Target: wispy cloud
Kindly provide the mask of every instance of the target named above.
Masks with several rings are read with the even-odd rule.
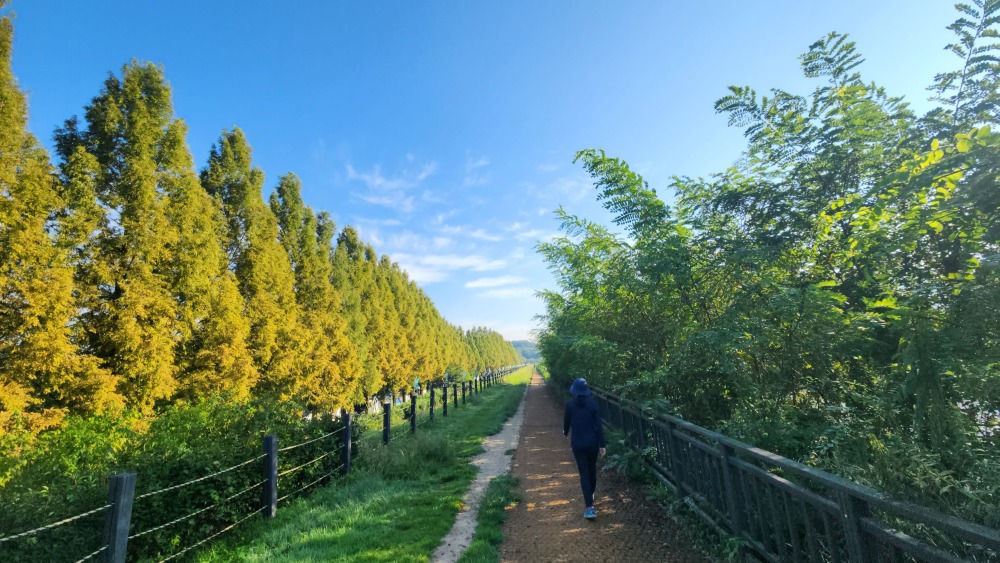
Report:
[[[536,293],[533,289],[525,287],[516,287],[514,288],[504,288],[489,290],[481,293],[478,295],[485,297],[503,299],[531,297]]]
[[[385,226],[398,226],[402,224],[400,220],[394,219],[387,219],[373,218],[354,216],[354,219],[357,224],[363,224]]]
[[[367,188],[367,192],[355,192],[351,194],[370,204],[387,207],[406,213],[413,211],[415,198],[406,192],[411,189],[416,187],[434,173],[437,168],[436,162],[430,162],[419,166],[406,168],[394,176],[390,176],[383,174],[381,167],[378,163],[369,171],[359,171],[350,164],[346,165],[346,174],[349,181],[362,182]],[[413,155],[407,155],[407,162],[414,163]]]
[[[358,195],[359,198],[368,203],[375,205],[383,206],[395,209],[402,212],[407,213],[412,212],[414,208],[414,198],[411,196],[401,198],[389,195],[381,195],[370,194],[366,195]]]
[[[470,288],[476,288],[497,287],[505,285],[511,285],[521,283],[528,280],[526,278],[515,276],[501,276],[497,277],[485,277],[470,281],[465,284],[465,287]]]
[[[484,170],[491,162],[485,157],[474,158],[467,154],[466,159],[464,185],[469,186],[481,185],[489,182],[490,174]]]
[[[505,229],[505,231],[514,232],[514,238],[520,241],[533,241],[541,239],[550,239],[559,233],[547,233],[543,230],[532,228],[528,228],[530,225],[520,222],[515,222]]]
[[[519,232],[514,236],[519,240],[534,240],[539,238],[543,235],[543,231],[536,229],[531,229],[531,230]]]
[[[564,177],[558,178],[547,187],[549,192],[568,197],[571,201],[580,201],[589,195],[593,188],[590,182],[585,178],[581,176],[575,176],[573,177]]]
[[[489,232],[482,228],[473,229],[467,226],[443,225],[439,229],[442,233],[446,234],[464,236],[480,240],[495,242],[503,240],[503,237]]]
[[[479,255],[395,253],[392,258],[404,269],[410,274],[411,279],[420,283],[430,283],[447,279],[452,272],[461,271],[472,271],[479,272],[497,270],[507,266],[506,260],[489,258]]]
[[[559,167],[555,164],[538,164],[537,169],[541,172],[549,173],[556,171]]]
[[[454,209],[446,212],[437,213],[433,219],[432,224],[437,225],[443,224],[445,220],[458,214],[460,210]]]

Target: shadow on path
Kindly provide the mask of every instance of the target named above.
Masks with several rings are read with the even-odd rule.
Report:
[[[509,514],[505,525],[501,559],[505,562],[583,561],[588,562],[649,561],[708,562],[706,558],[684,540],[674,524],[659,508],[648,503],[639,487],[611,471],[600,471],[595,499],[598,516],[597,521],[587,522],[582,516],[584,506],[576,467],[568,441],[562,435],[562,405],[556,403],[555,395],[536,372],[527,391],[524,416],[519,443],[513,461],[512,474],[520,479],[520,491],[524,499]]]

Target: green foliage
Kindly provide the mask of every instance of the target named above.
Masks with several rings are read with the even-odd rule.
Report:
[[[365,445],[351,474],[343,481],[320,490],[313,496],[298,500],[279,510],[276,519],[235,529],[233,536],[195,556],[198,561],[250,560],[255,561],[426,561],[451,527],[464,495],[477,472],[468,459],[482,451],[482,437],[498,432],[517,409],[524,395],[524,384],[495,386],[475,397],[472,403],[449,412],[449,416],[420,427],[416,436],[393,441],[389,446]],[[492,497],[497,503],[482,507],[493,522],[502,511],[501,498]],[[489,534],[491,546],[497,544],[496,525]],[[521,371],[530,374],[529,367]]]
[[[511,342],[512,345],[521,356],[523,358],[523,362],[527,362],[529,363],[539,361],[541,357],[534,342],[527,340],[516,340]]]
[[[450,374],[464,377],[521,361],[515,349],[495,331],[477,328],[466,331],[445,321],[427,295],[387,256],[380,256],[348,226],[338,234],[328,212],[314,212],[301,198],[301,185],[294,173],[282,176],[268,206],[263,199],[264,173],[253,165],[251,147],[241,130],[223,131],[199,176],[187,143],[187,127],[174,113],[171,90],[161,67],[133,60],[107,77],[80,117],[71,117],[55,132],[56,166],[27,130],[27,104],[10,67],[14,25],[7,16],[0,18],[0,448],[0,499],[10,508],[0,518],[0,529],[13,532],[103,505],[109,472],[137,470],[141,492],[207,474],[257,455],[261,434],[272,431],[293,442],[332,428],[332,415],[341,409],[362,411],[372,397],[409,391],[416,376],[426,384]],[[168,554],[247,512],[249,493],[232,502],[221,500],[254,482],[251,473],[233,473],[137,504],[133,525],[145,529],[218,501],[219,505],[169,528],[137,537],[130,543],[145,554]],[[14,547],[27,558],[56,559],[93,552],[102,514],[52,532],[47,542],[28,538]],[[332,457],[289,476],[288,486],[295,488],[331,469]],[[290,464],[315,451],[305,448],[285,457]]]
[[[100,415],[83,418],[71,417],[60,429],[42,434],[34,446],[18,459],[6,458],[3,466],[5,485],[0,491],[0,502],[11,508],[0,515],[0,528],[12,531],[28,529],[101,506],[107,495],[106,475],[119,472],[136,472],[138,495],[211,474],[260,455],[262,436],[273,433],[279,436],[279,446],[301,442],[337,429],[335,422],[318,418],[308,421],[300,417],[301,410],[268,403],[240,403],[222,399],[194,405],[179,405],[168,408],[151,422],[133,411],[125,416]],[[260,481],[260,463],[251,463],[238,470],[164,494],[136,500],[132,518],[132,531],[140,532],[211,505]],[[257,492],[251,492],[168,529],[137,538],[130,549],[137,553],[167,555],[178,545],[187,545],[250,512],[259,500]],[[49,560],[76,559],[97,548],[96,542],[103,525],[103,513],[73,525],[63,527],[40,537],[6,543],[4,548],[20,560]],[[339,443],[337,435],[282,454],[281,468],[293,467],[327,451],[337,451]],[[336,456],[282,479],[282,486],[290,492],[334,468],[340,461]]]
[[[538,246],[559,283],[559,290],[542,293],[548,310],[538,344],[554,382],[561,388],[579,376],[648,404],[787,456],[837,471],[900,496],[995,526],[1000,424],[1000,334],[996,329],[1000,257],[1000,135],[996,134],[996,47],[1000,2],[986,1],[957,6],[963,16],[952,27],[960,41],[949,48],[962,58],[961,69],[940,75],[935,90],[945,105],[918,119],[902,100],[860,77],[861,55],[845,35],[832,33],[814,43],[800,59],[804,75],[820,83],[808,96],[776,90],[761,98],[751,87],[733,87],[715,106],[747,134],[747,149],[737,165],[708,179],[674,178],[675,205],[669,206],[622,161],[595,149],[577,153],[621,233],[559,211],[565,236]]]

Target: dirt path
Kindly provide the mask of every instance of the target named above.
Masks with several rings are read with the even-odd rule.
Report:
[[[478,507],[492,479],[508,472],[511,461],[511,455],[507,453],[517,445],[525,409],[525,403],[523,399],[515,414],[507,421],[499,433],[484,438],[483,443],[484,452],[474,457],[471,463],[477,467],[477,476],[463,500],[463,508],[457,515],[455,523],[431,557],[432,563],[453,563],[457,561],[472,542],[477,523]]]
[[[595,499],[599,519],[590,523],[582,518],[583,502],[578,475],[568,442],[562,435],[562,405],[556,403],[555,395],[536,373],[528,389],[520,440],[514,457],[512,472],[519,479],[523,500],[509,514],[505,525],[501,559],[505,562],[603,561],[708,562],[706,558],[687,544],[671,520],[658,507],[648,504],[641,490],[613,472],[600,471]]]

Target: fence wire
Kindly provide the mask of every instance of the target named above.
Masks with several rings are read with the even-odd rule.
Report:
[[[29,536],[67,524],[80,519],[97,513],[112,507],[114,505],[108,504],[106,505],[50,524],[9,536],[0,537],[0,543],[2,543],[24,537]]]
[[[283,452],[292,450],[315,442],[335,435],[339,433],[339,431],[334,431],[315,438],[297,444],[284,447],[277,450],[279,452]]]
[[[191,518],[192,517],[227,503],[232,500],[263,485],[266,481],[261,481],[251,486],[244,489],[212,505],[188,514],[188,515],[173,520],[161,525],[133,535],[129,536],[130,540],[155,532]]]
[[[159,561],[161,563],[172,560],[205,543],[211,540],[225,532],[241,524],[250,518],[263,511],[264,507],[259,508],[240,520],[197,542],[179,552],[172,555]]]
[[[138,495],[134,498],[137,500],[150,497],[174,490],[182,488],[198,482],[204,481],[245,466],[265,458],[263,454],[256,457],[217,472],[176,485]]]
[[[278,504],[292,496],[295,495],[304,490],[335,474],[343,468],[345,464],[342,464],[335,468],[330,472],[323,475],[317,479],[277,499]]]
[[[286,470],[278,473],[277,476],[281,477],[285,475],[293,473],[301,469],[325,458],[332,454],[327,453],[311,460],[300,465]]]
[[[107,550],[108,546],[104,545],[102,547],[78,560],[76,563],[82,563],[89,560]]]

